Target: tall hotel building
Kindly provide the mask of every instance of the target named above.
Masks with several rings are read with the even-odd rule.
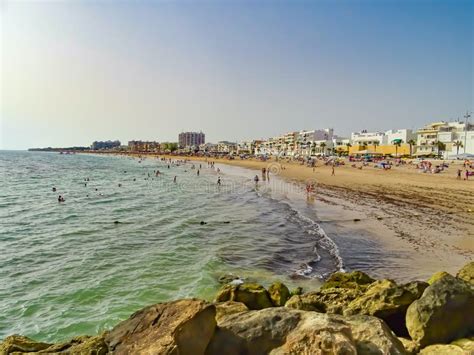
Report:
[[[180,133],[178,138],[179,146],[182,148],[194,146],[198,146],[205,143],[205,134],[202,132],[184,132]]]

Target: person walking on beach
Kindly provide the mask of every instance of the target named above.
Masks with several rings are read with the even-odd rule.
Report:
[[[331,176],[335,176],[335,167],[333,163],[332,168],[332,172]]]
[[[457,171],[457,179],[460,180],[461,180],[461,175],[462,171],[463,170],[459,169]]]

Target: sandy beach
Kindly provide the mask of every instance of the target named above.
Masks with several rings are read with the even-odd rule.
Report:
[[[351,167],[349,163],[335,168],[335,175],[332,177],[332,168],[319,161],[314,169],[297,162],[279,161],[240,160],[212,159],[217,163],[238,166],[259,171],[263,168],[270,169],[272,177],[277,175],[289,181],[305,184],[309,182],[316,182],[316,193],[310,202],[314,204],[325,230],[330,233],[347,233],[347,230],[362,230],[382,242],[405,249],[410,249],[415,256],[411,263],[414,268],[423,269],[421,273],[428,276],[435,270],[443,269],[453,272],[474,255],[474,180],[456,179],[457,168],[462,168],[462,161],[452,162],[449,168],[438,174],[423,173],[410,164],[395,166],[389,170],[375,169],[372,163],[360,169]],[[191,157],[192,160],[206,160],[203,158]],[[184,159],[177,157],[168,157],[174,159]]]

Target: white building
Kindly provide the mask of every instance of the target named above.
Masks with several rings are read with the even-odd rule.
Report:
[[[414,142],[416,139],[416,134],[410,129],[399,129],[397,130],[390,130],[385,132],[385,140],[384,144],[391,144],[395,141],[399,141],[402,143],[407,143],[413,140]]]
[[[221,141],[217,143],[217,152],[220,153],[229,154],[238,152],[237,151],[237,147],[238,147],[237,143],[226,141]]]
[[[444,154],[445,157],[460,154],[474,154],[474,124],[469,124],[467,125],[463,122],[447,122],[441,121],[429,124],[417,131],[417,155],[435,155]]]
[[[367,132],[367,130],[363,130],[359,132],[355,132],[351,133],[351,144],[355,146],[363,146],[374,145],[374,143],[378,145],[382,145],[385,144],[385,133],[383,132]]]

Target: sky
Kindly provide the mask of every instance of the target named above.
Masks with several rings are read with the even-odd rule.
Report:
[[[124,143],[133,139],[165,141],[176,141],[180,131],[204,131],[207,141],[257,139],[303,129],[334,128],[337,135],[347,136],[353,131],[407,128],[416,129],[432,121],[456,119],[473,108],[473,1],[392,0],[250,1],[239,0],[193,1],[16,1],[0,0],[0,149],[25,149],[31,147],[89,146],[93,140],[119,139]]]

